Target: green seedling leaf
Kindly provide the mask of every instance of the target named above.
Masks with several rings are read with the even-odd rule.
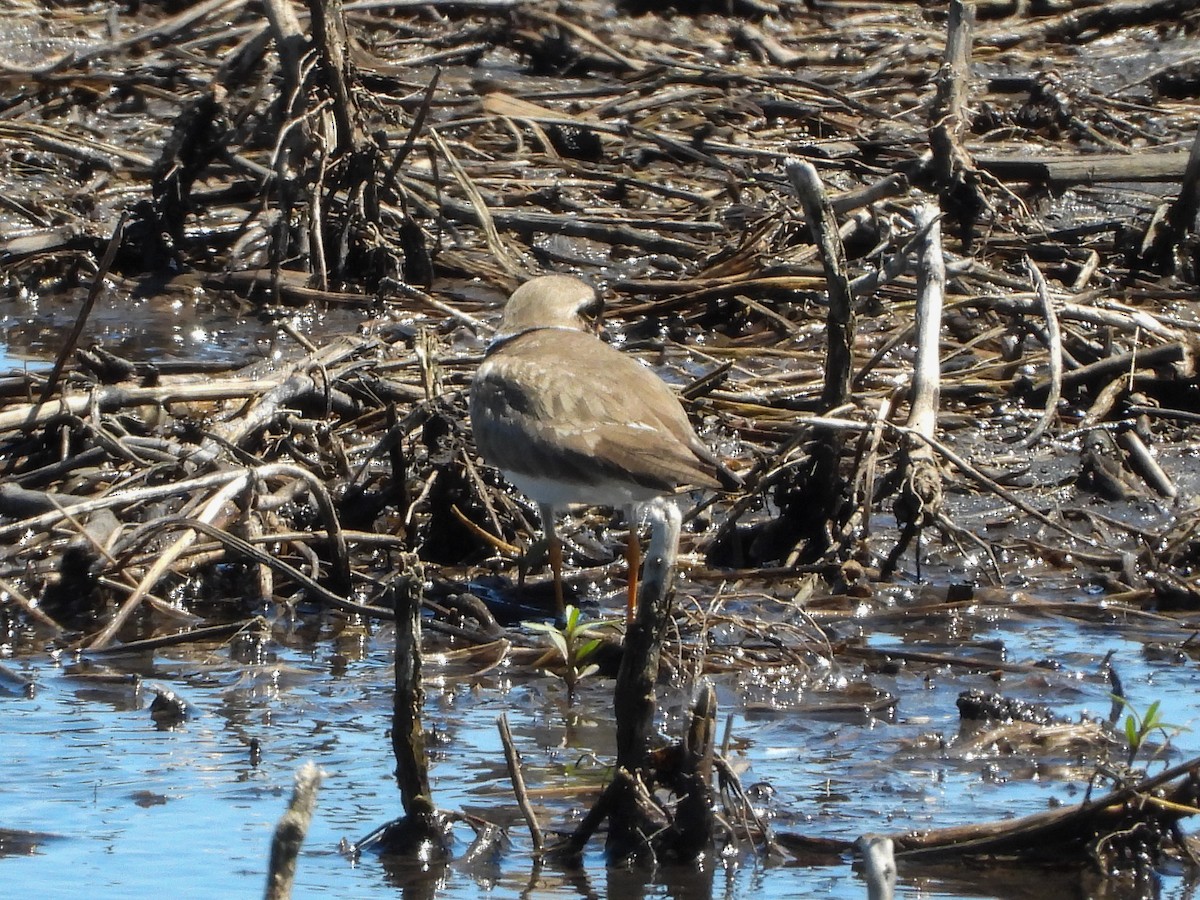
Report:
[[[548,636],[565,663],[570,664],[571,660],[567,639],[559,630],[552,630],[547,632]]]
[[[1143,730],[1148,731],[1160,726],[1162,724],[1159,715],[1160,701],[1155,700],[1147,709],[1143,719]]]
[[[577,663],[581,663],[585,660],[599,647],[602,642],[598,637],[587,641],[578,647],[575,658]]]

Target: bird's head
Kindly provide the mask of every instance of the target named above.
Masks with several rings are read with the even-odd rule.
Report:
[[[547,328],[560,328],[590,332],[595,332],[603,306],[602,302],[593,288],[578,278],[561,275],[547,275],[535,278],[520,286],[507,301],[502,322],[495,338],[495,342],[505,341],[531,330]]]

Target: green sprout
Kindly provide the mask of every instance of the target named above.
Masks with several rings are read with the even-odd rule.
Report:
[[[1173,736],[1190,731],[1186,726],[1168,723],[1164,721],[1160,713],[1160,701],[1154,701],[1141,715],[1126,698],[1113,695],[1116,700],[1123,705],[1128,712],[1123,724],[1124,732],[1129,746],[1127,764],[1131,769],[1135,761],[1144,748],[1148,737],[1155,731],[1160,732],[1167,743]]]
[[[580,609],[570,605],[565,608],[565,624],[561,629],[553,623],[527,622],[526,627],[533,631],[546,634],[556,652],[564,664],[562,678],[567,688],[569,706],[574,707],[577,686],[581,680],[598,671],[599,666],[587,662],[602,642],[600,632],[612,624],[607,621],[584,622]]]

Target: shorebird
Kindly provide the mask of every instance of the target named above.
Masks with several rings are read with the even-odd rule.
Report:
[[[637,510],[648,504],[653,512],[651,547],[666,548],[674,560],[680,513],[666,498],[685,488],[730,489],[739,482],[695,433],[676,395],[654,372],[596,337],[593,327],[602,305],[593,288],[575,277],[551,275],[534,278],[517,289],[507,302],[501,324],[470,386],[470,415],[475,443],[484,460],[498,468],[507,480],[537,504],[548,545],[558,612],[564,610],[561,543],[556,530],[556,510],[573,504],[622,508],[630,528],[625,555],[628,563],[627,617],[635,610],[640,559]]]

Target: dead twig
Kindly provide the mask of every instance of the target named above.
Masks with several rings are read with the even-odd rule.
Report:
[[[1062,337],[1057,314],[1044,278],[1032,260],[1026,257],[1025,264],[1042,307],[1046,323],[1049,379],[1046,401],[1042,416],[1029,434],[1016,445],[1016,449],[1027,449],[1035,445],[1056,417],[1058,404],[1061,397],[1063,374],[1063,358]]]
[[[974,4],[963,0],[951,0],[949,7],[947,42],[943,64],[937,78],[938,91],[931,112],[930,146],[933,154],[933,177],[939,193],[941,208],[961,226],[963,247],[969,251],[972,245],[974,228],[980,215],[989,205],[983,193],[979,172],[963,144],[962,136],[966,122],[966,107],[969,94],[970,58],[975,9]]]
[[[940,391],[940,341],[946,277],[939,223],[940,211],[932,205],[923,205],[915,211],[915,228],[925,236],[918,255],[917,276],[918,290],[916,314],[916,360],[914,366],[907,434],[903,440],[899,462],[899,488],[894,507],[897,522],[901,527],[901,536],[881,568],[881,578],[890,578],[900,557],[920,530],[939,519],[943,498],[941,477],[936,464],[931,440],[936,433]]]
[[[521,760],[514,744],[506,713],[497,718],[497,724],[514,793],[523,816],[530,831],[535,856],[540,856],[545,848],[543,834],[529,798],[521,768]]]
[[[307,762],[296,772],[294,792],[287,810],[276,826],[272,839],[267,886],[265,900],[290,900],[298,855],[314,814],[318,789],[324,773],[312,762]]]

